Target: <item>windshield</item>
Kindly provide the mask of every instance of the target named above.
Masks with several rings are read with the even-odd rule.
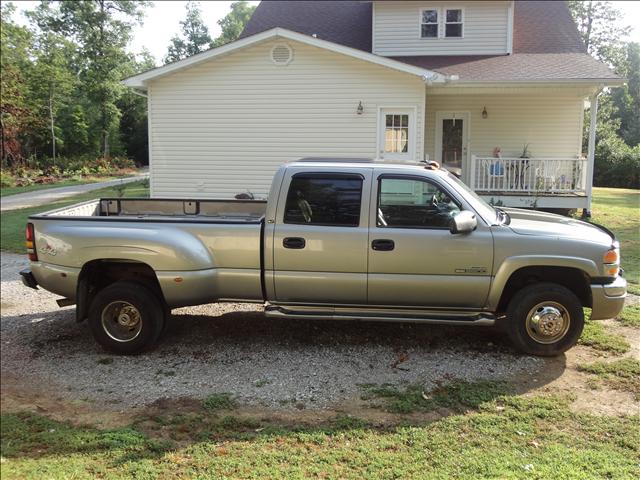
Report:
[[[452,174],[453,173],[447,172],[447,179],[451,185],[453,187],[461,194],[476,211],[480,215],[490,224],[494,224],[498,222],[502,223],[501,219],[499,218],[503,212],[502,211],[491,206],[469,187]]]

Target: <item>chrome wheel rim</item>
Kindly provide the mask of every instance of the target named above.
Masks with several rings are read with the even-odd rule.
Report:
[[[535,341],[542,344],[550,344],[555,343],[562,339],[568,331],[570,326],[570,316],[565,307],[556,302],[547,301],[539,303],[532,308],[527,315],[526,324],[527,334]]]
[[[136,307],[129,303],[124,301],[116,301],[109,304],[103,309],[101,319],[103,328],[106,334],[112,339],[118,342],[130,342],[139,336],[142,328],[142,318],[140,313]]]

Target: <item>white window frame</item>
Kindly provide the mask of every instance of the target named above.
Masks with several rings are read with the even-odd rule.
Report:
[[[463,7],[451,6],[447,7],[443,7],[442,23],[442,27],[441,31],[442,35],[442,38],[449,39],[464,39],[465,12]],[[455,25],[461,25],[461,36],[457,37],[450,37],[446,36],[446,27],[448,24]],[[448,22],[446,17],[449,10],[459,10],[461,13],[461,22]]]
[[[419,10],[419,16],[418,37],[423,40],[436,40],[440,38],[441,32],[441,7],[430,7],[421,7]],[[423,11],[436,11],[437,17],[437,22],[435,23],[437,32],[435,37],[422,37],[422,25],[435,25],[432,23],[423,23]]]
[[[377,110],[378,116],[376,134],[377,138],[376,143],[376,159],[401,160],[412,162],[417,160],[416,155],[419,150],[417,124],[418,105],[396,106],[390,106],[380,105]],[[384,117],[385,114],[409,114],[409,134],[408,153],[399,155],[407,157],[405,158],[395,158],[399,154],[385,154],[384,149],[384,145],[382,141],[382,135],[385,130],[386,124]]]
[[[423,6],[419,8],[418,39],[427,41],[431,40],[448,39],[455,40],[464,38],[465,28],[465,8],[460,6],[435,7]],[[423,11],[435,10],[438,16],[437,29],[438,33],[436,37],[423,37],[422,35],[423,15]],[[461,10],[461,22],[449,22],[449,24],[459,24],[462,26],[461,37],[446,37],[446,27],[448,23],[446,20],[446,14],[448,10]],[[434,24],[425,24],[429,26]]]

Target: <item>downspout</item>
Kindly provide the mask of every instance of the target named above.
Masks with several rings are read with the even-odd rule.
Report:
[[[585,187],[587,198],[587,208],[583,209],[582,218],[591,218],[592,195],[594,173],[595,151],[596,127],[597,123],[598,97],[604,88],[601,86],[590,98],[590,120],[588,142],[587,169],[586,178],[586,183]]]

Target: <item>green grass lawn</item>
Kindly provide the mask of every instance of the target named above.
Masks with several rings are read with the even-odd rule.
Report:
[[[603,225],[614,232],[621,245],[622,266],[625,271],[626,278],[629,283],[629,291],[640,296],[640,190],[605,188],[593,188],[592,221]]]
[[[81,180],[76,180],[70,179],[50,184],[36,184],[20,187],[2,187],[0,190],[0,197],[29,192],[53,188],[81,185],[107,181],[122,178],[126,178],[128,177],[102,176],[101,177],[95,176],[88,176],[90,177],[85,177]]]
[[[31,215],[89,200],[102,197],[118,197],[118,192],[114,187],[103,188],[50,203],[44,206],[33,207],[22,209],[5,211],[0,214],[0,246],[2,250],[20,253],[25,253],[24,242],[24,232],[28,217]],[[122,196],[129,197],[149,197],[148,187],[144,186],[144,181],[127,183]]]
[[[427,423],[407,422],[398,426],[377,427],[355,417],[337,416],[330,422],[313,425],[282,425],[263,418],[250,419],[204,413],[143,420],[121,429],[107,430],[73,426],[30,413],[4,415],[2,419],[2,478],[38,479],[43,478],[136,478],[141,479],[170,478],[296,479],[309,478],[361,479],[365,478],[398,479],[418,478],[441,479],[457,478],[610,479],[638,478],[640,474],[640,417],[601,417],[570,412],[567,398],[502,396],[479,404],[477,409]]]

